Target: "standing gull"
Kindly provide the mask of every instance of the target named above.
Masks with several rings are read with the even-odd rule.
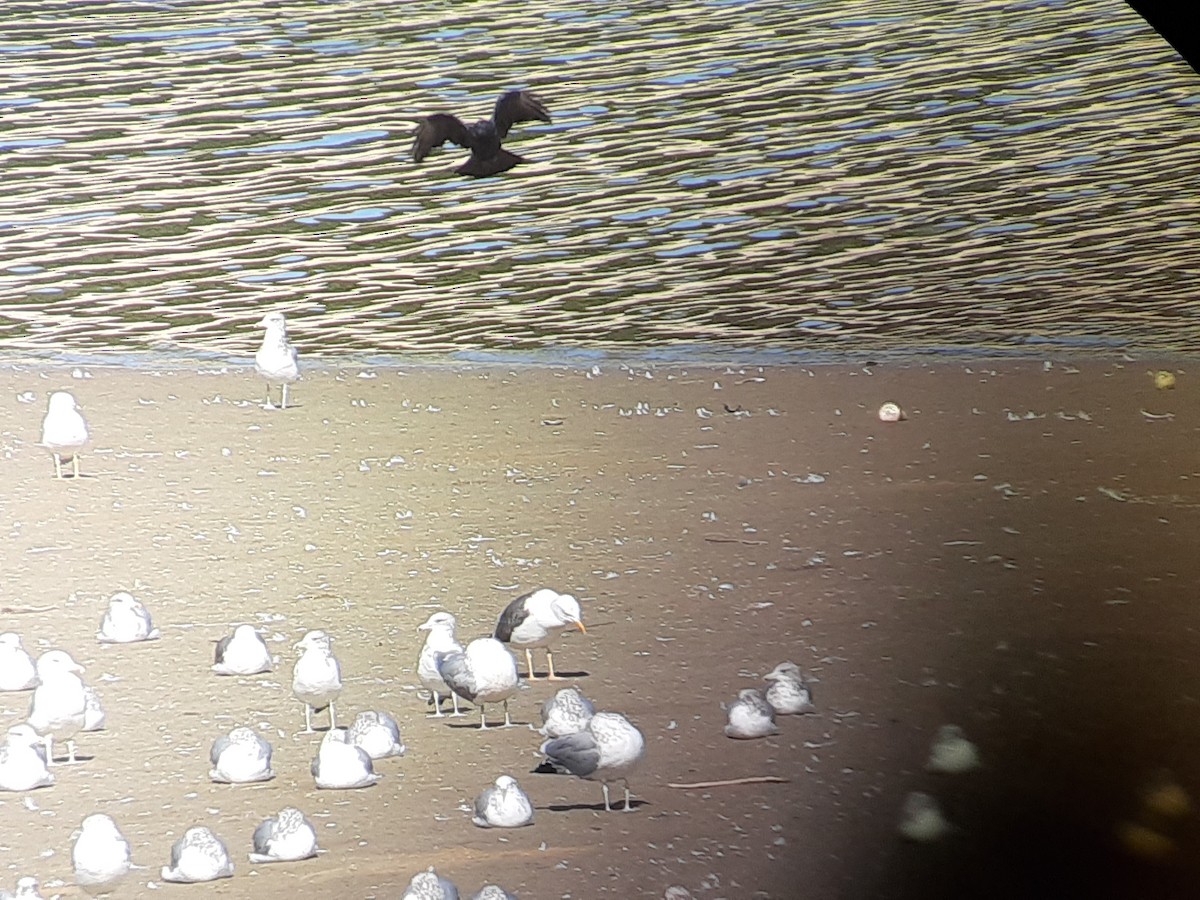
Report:
[[[299,379],[298,352],[288,341],[285,316],[279,312],[269,312],[263,318],[258,325],[266,329],[262,344],[255,354],[256,371],[267,383],[266,409],[274,408],[271,399],[271,384],[282,383],[281,409],[287,409],[288,385]]]
[[[346,730],[333,728],[325,734],[319,747],[317,756],[313,759],[310,768],[317,787],[324,789],[352,789],[370,786],[378,782],[382,776],[374,772],[372,760],[366,751],[355,745],[346,743]]]
[[[749,688],[739,690],[738,699],[728,707],[728,722],[724,729],[727,736],[737,739],[754,739],[778,733],[778,729],[774,720],[774,711],[761,692],[755,689]]]
[[[480,638],[470,642],[464,650],[437,654],[436,659],[439,673],[453,692],[473,702],[479,707],[482,729],[486,729],[485,704],[503,701],[505,716],[504,728],[512,725],[508,708],[508,698],[517,692],[519,681],[515,658],[500,641],[490,638]]]
[[[91,814],[83,820],[72,849],[72,859],[76,881],[87,893],[94,895],[113,892],[132,867],[130,846],[113,819],[105,814]]]
[[[528,797],[515,779],[507,775],[502,775],[495,780],[494,785],[487,788],[475,798],[472,822],[479,827],[490,827],[513,828],[532,824],[534,816],[533,807]]]
[[[543,727],[539,730],[542,735],[549,738],[555,738],[578,732],[585,728],[595,712],[594,705],[577,689],[573,687],[559,689],[555,695],[544,702],[541,709]]]
[[[9,727],[4,744],[0,744],[0,791],[23,792],[54,784],[54,776],[48,771],[46,751],[41,739],[31,726],[23,723]]]
[[[432,149],[439,147],[447,141],[472,151],[469,159],[455,171],[459,174],[480,177],[499,174],[522,162],[523,158],[502,148],[501,144],[513,124],[535,120],[550,123],[550,115],[541,99],[529,91],[513,90],[501,95],[495,105],[492,118],[466,125],[453,114],[438,113],[419,119],[412,147],[412,155],[415,162],[422,162]]]
[[[235,727],[228,735],[217,737],[210,750],[210,760],[213,766],[209,774],[210,780],[220,783],[253,783],[271,780],[276,776],[271,767],[272,746],[248,727]]]
[[[37,683],[36,667],[32,658],[22,645],[20,636],[12,632],[0,633],[0,691],[22,691],[35,689]]]
[[[53,742],[55,738],[68,741],[69,764],[75,762],[75,745],[72,738],[85,724],[87,703],[84,685],[77,674],[84,671],[66,651],[52,650],[41,655],[36,665],[40,683],[33,694],[28,723],[44,739],[48,765],[54,765]]]
[[[398,724],[392,716],[383,711],[363,711],[358,713],[354,721],[347,731],[346,742],[362,749],[374,760],[395,756],[403,756],[407,749],[401,739]]]
[[[432,865],[427,871],[418,873],[413,876],[399,900],[459,900],[459,894],[454,884],[448,880],[437,875]]]
[[[42,424],[41,445],[52,453],[57,478],[63,479],[62,464],[65,459],[72,463],[73,477],[80,477],[78,452],[89,440],[87,425],[71,392],[59,391],[51,394],[48,403],[48,409]]]
[[[452,692],[438,670],[436,658],[439,653],[446,654],[454,652],[462,652],[463,648],[455,637],[456,621],[454,616],[446,612],[439,612],[430,616],[418,629],[429,632],[420,653],[417,665],[417,674],[423,686],[431,692],[434,709],[433,717],[440,717],[444,715],[440,710],[440,702],[444,696],[449,695],[453,702],[455,716],[465,715],[459,711],[457,694]]]
[[[99,630],[96,635],[98,641],[105,643],[128,643],[155,640],[161,636],[159,630],[153,626],[150,614],[144,606],[129,593],[123,591],[112,594],[108,607],[101,620]]]
[[[104,730],[106,723],[106,714],[98,695],[94,689],[84,684],[85,706],[84,724],[80,731],[89,732],[95,732]]]
[[[606,811],[611,811],[608,783],[621,781],[625,792],[625,811],[631,811],[630,794],[627,778],[640,763],[645,754],[645,742],[642,733],[621,714],[603,712],[593,715],[586,728],[579,732],[545,742],[540,751],[547,756],[546,762],[555,772],[574,775],[588,780],[601,781]]]
[[[293,672],[293,695],[305,705],[305,733],[313,733],[312,713],[329,707],[330,728],[336,728],[335,701],[342,689],[340,666],[331,649],[332,640],[324,631],[308,631],[295,647],[304,651],[295,664]]]
[[[233,633],[222,638],[217,642],[212,670],[220,675],[251,675],[270,671],[274,663],[266,643],[251,624],[241,624],[234,629]]]
[[[561,594],[546,587],[519,597],[512,601],[500,615],[494,633],[495,639],[524,648],[528,669],[528,678],[535,679],[531,649],[537,647],[546,647],[548,679],[554,680],[558,678],[554,671],[550,643],[555,637],[568,628],[574,627],[585,633],[580,606],[575,597],[569,594]]]
[[[784,662],[779,664],[763,678],[770,683],[766,691],[766,699],[776,713],[786,715],[811,713],[815,710],[810,689],[804,681],[798,666],[792,662]]]
[[[265,863],[302,860],[316,856],[319,850],[314,827],[301,811],[293,807],[285,807],[274,817],[264,820],[256,829],[253,835],[253,851],[248,855],[252,863]]]
[[[182,837],[175,842],[172,848],[169,867],[165,866],[161,868],[161,878],[166,881],[180,883],[197,883],[232,877],[234,869],[225,845],[210,829],[204,826],[193,826],[186,831]]]

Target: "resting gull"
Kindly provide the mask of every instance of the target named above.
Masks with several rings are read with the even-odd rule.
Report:
[[[755,689],[747,688],[739,691],[738,698],[728,708],[728,722],[724,729],[727,736],[737,739],[752,739],[764,737],[778,732],[774,717],[774,711],[761,692]]]
[[[944,725],[939,728],[928,757],[925,767],[927,771],[948,774],[960,774],[979,768],[980,762],[977,747],[966,738],[961,728],[955,725]]]
[[[516,828],[532,824],[534,815],[533,805],[514,777],[502,775],[495,780],[494,785],[487,788],[475,798],[474,807],[473,823],[480,827]]]
[[[84,724],[81,731],[86,732],[95,732],[104,730],[106,723],[106,714],[98,695],[94,689],[84,684],[85,705]]]
[[[543,588],[516,598],[506,607],[498,619],[494,633],[495,639],[524,648],[528,669],[528,678],[536,679],[531,652],[533,647],[545,647],[549,680],[559,679],[554,670],[550,642],[566,629],[574,627],[585,633],[580,606],[575,597],[569,594],[560,594],[548,588]]]
[[[484,886],[472,896],[471,900],[518,900],[515,896],[509,893],[503,888],[496,885],[490,884]]]
[[[471,151],[469,159],[455,171],[459,174],[480,177],[499,174],[522,162],[523,158],[502,148],[501,144],[513,124],[535,120],[550,123],[550,116],[542,100],[530,91],[514,90],[501,95],[495,105],[492,118],[467,125],[453,115],[439,112],[419,120],[412,148],[413,160],[418,163],[425,159],[431,150],[448,141]]]
[[[83,820],[72,849],[72,859],[76,882],[88,893],[94,895],[112,892],[130,871],[132,864],[130,844],[122,834],[114,820],[106,814],[90,814]]]
[[[609,783],[618,781],[623,784],[625,793],[625,811],[631,811],[630,794],[627,778],[640,763],[645,754],[645,742],[642,733],[621,714],[602,712],[593,715],[585,729],[578,732],[542,743],[541,751],[550,767],[561,774],[571,774],[588,780],[601,781],[606,811],[611,811],[609,791]]]
[[[310,770],[319,789],[352,789],[370,786],[378,782],[382,776],[374,772],[372,760],[366,751],[355,745],[346,742],[346,730],[334,728],[325,734],[320,744],[317,755],[312,761]]]
[[[544,702],[541,709],[541,718],[544,726],[539,730],[542,735],[549,738],[555,738],[578,732],[586,727],[595,712],[594,705],[577,688],[567,687],[559,690],[555,695]]]
[[[26,723],[9,727],[4,744],[0,744],[0,791],[22,792],[54,784],[54,776],[48,771],[45,746],[33,728]]]
[[[470,642],[464,650],[436,654],[436,660],[439,673],[453,692],[476,704],[480,709],[481,729],[486,729],[485,704],[503,701],[505,715],[504,728],[512,725],[508,708],[508,698],[518,691],[519,681],[515,658],[500,641],[493,638],[480,638]]]
[[[144,606],[129,593],[123,591],[112,594],[108,607],[101,620],[99,630],[96,635],[97,640],[103,643],[128,643],[155,640],[161,636],[159,630],[153,626],[150,614]]]
[[[792,662],[782,662],[764,676],[764,680],[770,682],[765,695],[767,701],[777,714],[789,715],[815,712],[810,689],[804,681],[798,666]]]
[[[434,709],[433,717],[440,717],[444,715],[440,710],[441,699],[447,695],[451,697],[454,707],[454,716],[465,715],[459,710],[457,694],[453,693],[439,673],[436,658],[439,653],[461,652],[463,648],[455,637],[456,619],[451,613],[439,612],[430,616],[418,629],[429,632],[421,649],[417,665],[417,674],[423,686],[431,692]]]
[[[259,321],[259,326],[266,329],[262,343],[255,355],[256,372],[267,381],[267,394],[265,405],[268,409],[274,408],[271,397],[271,384],[282,383],[281,409],[287,409],[288,386],[299,378],[298,352],[288,341],[285,316],[279,312],[269,312]]]
[[[272,669],[274,661],[264,640],[251,624],[239,624],[230,635],[225,636],[217,642],[212,670],[221,675],[251,675],[266,672]]]
[[[347,731],[346,742],[362,749],[374,760],[395,756],[403,756],[407,748],[402,742],[397,721],[385,711],[363,711],[358,713],[354,721]]]
[[[213,766],[209,773],[210,779],[215,782],[236,784],[261,782],[273,779],[275,774],[271,767],[272,748],[270,743],[247,727],[236,727],[226,735],[217,738],[210,749],[210,760]]]
[[[459,900],[459,894],[454,884],[448,880],[437,875],[432,865],[427,871],[418,873],[413,876],[399,900]]]
[[[285,807],[274,817],[264,820],[256,829],[253,836],[254,851],[248,855],[252,863],[266,863],[301,860],[317,856],[318,848],[315,828],[301,811],[293,807]]]
[[[293,674],[293,692],[295,697],[305,704],[305,733],[313,733],[311,718],[313,712],[329,708],[330,728],[336,728],[335,701],[342,689],[340,666],[331,649],[332,640],[323,630],[308,631],[295,647],[304,651],[295,664]]]
[[[44,739],[48,764],[54,765],[53,739],[66,740],[68,744],[68,763],[75,763],[75,745],[72,738],[85,725],[87,704],[84,686],[77,673],[84,671],[66,651],[53,650],[42,653],[37,662],[37,671],[40,683],[33,693],[28,722]]]
[[[192,826],[173,844],[169,866],[162,867],[161,878],[166,881],[180,883],[197,883],[232,877],[235,868],[228,854],[225,844],[206,826]]]
[[[57,478],[63,479],[62,462],[68,459],[72,464],[74,478],[80,477],[78,451],[87,443],[89,435],[87,425],[72,394],[65,391],[51,393],[48,403],[48,409],[42,424],[41,445],[52,453]]]
[[[4,890],[0,890],[0,900],[7,900],[11,898],[15,900],[43,900],[40,890],[40,885],[37,879],[30,876],[19,878],[16,884],[16,893],[10,893]]]
[[[0,633],[0,692],[33,690],[37,684],[36,666],[32,658],[22,645],[20,636],[13,632]]]

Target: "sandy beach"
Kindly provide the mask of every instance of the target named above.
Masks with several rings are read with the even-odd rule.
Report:
[[[10,365],[0,371],[1,526],[5,534],[0,629],[18,631],[31,652],[62,647],[81,662],[109,712],[106,731],[78,736],[81,764],[56,768],[57,784],[28,794],[0,793],[0,887],[33,874],[47,895],[83,896],[71,880],[71,835],[88,813],[108,812],[125,832],[139,866],[119,896],[203,893],[233,897],[397,897],[414,873],[432,865],[468,896],[489,880],[524,898],[660,897],[674,883],[703,898],[1191,896],[1197,882],[1196,819],[1146,810],[1142,789],[1161,770],[1198,797],[1196,537],[1200,523],[1197,384],[1176,361],[1052,359],[809,367],[690,366],[307,368],[287,410],[263,410],[261,382],[240,367],[148,370]],[[599,784],[538,773],[537,708],[558,686],[536,681],[511,702],[516,728],[478,731],[476,716],[430,720],[414,674],[422,621],[439,608],[456,614],[462,640],[490,633],[500,609],[520,593],[546,584],[580,597],[589,631],[559,641],[555,666],[602,708],[624,713],[645,732],[648,756],[633,783],[635,811],[604,813]],[[346,680],[338,718],[380,708],[397,717],[409,754],[377,764],[384,780],[363,791],[317,791],[308,769],[321,735],[302,735],[303,709],[290,693],[293,644],[312,627],[332,634]],[[784,659],[811,676],[817,714],[779,719],[779,735],[749,742],[725,738],[723,705]],[[174,841],[192,824],[206,824],[225,840],[238,866],[234,878],[198,888],[162,884],[159,874]],[[35,443],[50,391],[74,391],[94,435],[78,479],[54,480],[51,457]],[[210,743],[236,725],[249,725],[274,743],[276,779],[256,786],[213,785],[207,777]],[[316,823],[323,854],[302,863],[253,866],[246,857],[255,825],[291,804]],[[242,621],[260,625],[281,661],[271,675],[224,679],[209,672],[215,642]],[[534,825],[517,830],[479,830],[464,807],[500,774],[514,774],[536,805]],[[109,594],[129,589],[151,610],[162,639],[138,645],[99,645],[94,635]],[[958,724],[979,749],[982,769],[953,777],[923,771],[931,739],[942,724]],[[956,830],[935,844],[909,843],[895,833],[907,792],[933,793]],[[0,727],[24,719],[29,693],[0,694]],[[754,776],[786,781],[695,789],[670,786]],[[881,402],[899,402],[908,418],[890,425],[876,416]],[[1156,390],[1150,369],[1179,371],[1175,390]],[[1132,822],[1162,839],[1122,841]]]

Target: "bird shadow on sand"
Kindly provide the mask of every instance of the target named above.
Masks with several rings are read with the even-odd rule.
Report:
[[[542,808],[550,812],[563,812],[589,810],[602,813],[606,812],[603,802],[592,804],[585,803],[573,804],[549,804]],[[634,811],[649,805],[649,801],[637,799],[631,799],[630,808]],[[614,814],[624,812],[624,799],[618,799],[613,804],[610,812]]]
[[[528,675],[523,674],[520,676],[522,683],[537,684],[555,684],[575,679],[590,677],[590,672],[584,671],[577,671],[567,672],[557,671],[555,679],[549,679],[545,673],[538,674],[536,678],[530,679]]]
[[[473,720],[461,721],[462,720],[446,722],[446,726],[452,728],[457,729],[484,730],[488,731],[497,730],[505,730],[518,727],[529,728],[531,723],[513,720],[510,725],[506,726],[499,724],[488,725],[486,729],[481,729],[477,717]]]

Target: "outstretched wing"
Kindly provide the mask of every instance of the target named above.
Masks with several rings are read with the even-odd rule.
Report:
[[[551,121],[548,110],[541,99],[530,91],[509,91],[500,96],[496,104],[493,117],[498,137],[503,140],[514,123],[537,120],[548,123]]]
[[[412,155],[415,162],[421,162],[433,148],[440,147],[446,140],[463,147],[469,147],[470,136],[467,127],[456,117],[450,114],[438,113],[419,120],[415,133],[412,149]]]

